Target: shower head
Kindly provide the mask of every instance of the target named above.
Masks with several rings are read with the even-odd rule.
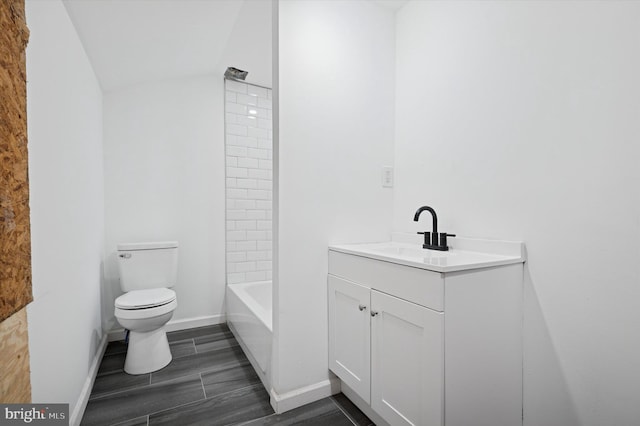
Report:
[[[244,81],[248,74],[248,72],[232,67],[228,67],[224,73],[224,77],[227,78]]]

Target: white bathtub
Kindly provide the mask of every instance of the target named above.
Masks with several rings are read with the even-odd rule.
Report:
[[[270,366],[272,343],[272,281],[267,281],[229,284],[226,295],[227,301],[227,319],[229,327],[241,346],[268,391],[270,390]]]

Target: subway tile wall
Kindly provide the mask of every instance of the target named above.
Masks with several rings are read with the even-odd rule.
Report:
[[[272,276],[272,103],[272,90],[236,81],[225,80],[225,130],[226,166],[226,251],[227,283],[233,283],[271,280]]]

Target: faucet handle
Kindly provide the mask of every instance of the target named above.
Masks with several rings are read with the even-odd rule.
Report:
[[[424,236],[424,245],[430,245],[431,243],[431,232],[417,232],[417,234],[425,235]],[[434,234],[434,237],[435,235],[437,240],[437,234]]]
[[[440,246],[443,247],[447,247],[447,237],[456,237],[456,235],[455,234],[441,233],[440,234]]]

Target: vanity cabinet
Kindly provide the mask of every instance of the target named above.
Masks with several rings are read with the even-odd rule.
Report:
[[[331,275],[328,279],[329,291],[329,335],[330,369],[361,398],[390,423],[396,425],[442,425],[443,366],[443,314],[438,312]]]
[[[522,423],[522,263],[467,271],[441,273],[330,250],[328,284],[329,341],[329,369],[340,378],[343,392],[366,413],[391,425],[454,426],[513,426]]]

